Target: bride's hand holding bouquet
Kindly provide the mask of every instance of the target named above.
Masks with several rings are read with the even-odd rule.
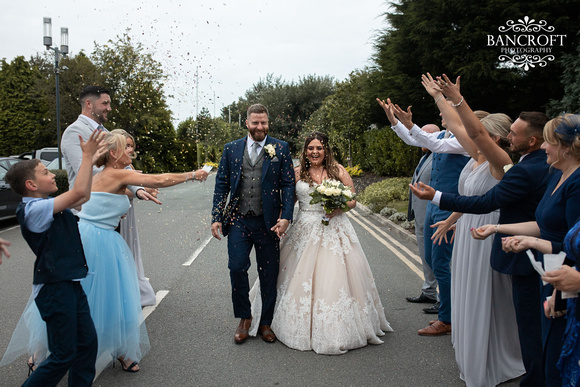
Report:
[[[330,179],[328,180],[324,180],[321,184],[317,185],[310,195],[312,198],[309,204],[314,204],[321,203],[325,212],[325,216],[323,216],[322,221],[323,225],[328,225],[330,220],[334,216],[333,211],[340,210],[343,212],[347,212],[350,208],[347,203],[355,198],[356,195],[352,192],[350,187],[345,186],[342,182]]]

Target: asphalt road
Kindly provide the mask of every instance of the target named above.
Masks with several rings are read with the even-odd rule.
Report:
[[[158,295],[159,302],[156,308],[145,308],[146,324],[152,348],[140,363],[141,371],[135,374],[122,372],[119,366],[105,370],[95,381],[94,386],[324,386],[464,386],[455,363],[450,337],[423,337],[416,335],[434,316],[424,314],[420,309],[426,306],[407,303],[404,297],[419,294],[421,283],[416,246],[411,239],[402,236],[358,208],[349,214],[368,259],[389,321],[395,332],[385,334],[383,345],[372,345],[335,357],[289,349],[281,343],[268,344],[257,338],[252,338],[242,345],[234,345],[233,334],[237,325],[231,306],[226,242],[210,238],[210,216],[214,178],[213,174],[206,183],[188,183],[162,190],[162,206],[140,201],[135,201],[145,271]],[[30,293],[34,257],[24,241],[15,222],[3,222],[0,226],[0,237],[10,240],[12,257],[0,265],[0,353],[4,352]],[[27,376],[26,358],[22,358],[0,370],[0,386],[20,386]],[[254,265],[250,270],[252,282],[256,276]],[[503,386],[516,386],[515,381]]]

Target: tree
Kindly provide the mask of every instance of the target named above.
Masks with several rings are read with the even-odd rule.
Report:
[[[484,3],[462,0],[455,1],[433,0],[403,0],[396,3],[391,3],[393,11],[385,15],[391,27],[377,37],[374,61],[378,70],[375,87],[378,97],[391,97],[402,106],[412,105],[415,116],[421,123],[436,122],[438,112],[420,84],[421,73],[430,72],[434,75],[445,73],[454,79],[457,75],[462,77],[462,92],[472,107],[493,112],[504,112],[513,117],[523,110],[544,110],[548,100],[562,98],[562,89],[553,75],[563,72],[560,61],[551,62],[545,67],[537,66],[525,72],[518,67],[503,65],[498,58],[499,51],[487,45],[487,35],[497,33],[500,26],[505,25],[506,21],[528,16],[537,20],[547,20],[559,34],[567,34],[567,47],[553,47],[556,58],[575,44],[578,21],[577,13],[572,11],[580,6],[579,0],[566,2],[564,7],[561,1],[547,0],[531,2],[500,0]]]
[[[325,99],[321,108],[311,115],[310,120],[305,124],[303,133],[301,137],[303,139],[314,129],[328,134],[334,154],[338,161],[345,165],[360,165],[363,170],[378,174],[399,175],[406,176],[418,160],[418,151],[407,146],[392,132],[390,128],[379,130],[372,120],[372,115],[368,113],[375,108],[376,103],[371,93],[374,74],[370,69],[353,71],[346,81],[338,83],[335,93]]]
[[[229,124],[220,118],[211,118],[208,108],[202,108],[196,119],[189,117],[178,125],[177,134],[177,138],[178,142],[182,143],[184,151],[196,155],[199,151],[199,156],[200,164],[210,161],[215,162],[219,162],[225,144],[241,137],[246,133],[236,124]],[[192,163],[192,167],[197,167],[198,163]]]
[[[110,41],[104,45],[96,45],[91,57],[103,76],[103,85],[111,91],[114,108],[109,115],[109,127],[125,129],[135,137],[137,149],[141,155],[136,161],[138,168],[148,172],[161,172],[171,170],[183,165],[183,160],[178,160],[178,156],[183,156],[175,138],[175,132],[171,119],[171,112],[167,105],[163,90],[165,76],[160,63],[153,59],[152,55],[146,52],[141,44],[134,42],[127,32],[114,41]]]
[[[564,71],[561,77],[561,83],[564,89],[564,97],[560,100],[553,100],[550,102],[549,113],[552,117],[563,112],[580,113],[580,43],[576,49],[575,53],[564,54],[562,58],[562,64],[564,68]]]
[[[327,76],[323,77],[311,75],[299,78],[298,82],[287,83],[280,77],[275,77],[269,73],[264,80],[262,79],[250,89],[246,91],[245,97],[227,107],[222,110],[222,118],[226,119],[231,115],[235,118],[241,117],[245,121],[247,108],[252,104],[260,103],[268,107],[270,122],[270,134],[275,137],[288,142],[293,152],[300,148],[299,140],[304,124],[313,112],[319,108],[326,97],[334,92],[335,83],[332,77]]]
[[[194,117],[190,117],[178,124],[176,136],[176,140],[180,149],[180,153],[184,156],[183,161],[185,169],[194,170],[198,164],[196,163],[197,157],[197,150],[195,134],[195,127],[196,125]]]
[[[34,87],[35,83],[41,76],[39,71],[21,56],[17,56],[10,64],[2,58],[0,72],[0,138],[0,154],[7,155],[12,155],[46,146],[56,145],[56,128],[51,128],[45,120],[47,107]]]
[[[62,58],[59,64],[60,71],[59,75],[60,83],[60,129],[61,135],[68,126],[77,119],[81,111],[81,107],[78,101],[80,93],[84,87],[93,84],[101,85],[103,82],[103,77],[98,67],[82,51],[74,56],[69,56]],[[54,53],[51,51],[42,55],[37,55],[31,58],[31,63],[36,66],[42,75],[36,82],[35,87],[37,93],[41,95],[43,100],[48,108],[46,116],[47,120],[52,124],[51,132],[56,133],[56,93],[55,82]],[[55,140],[52,146],[56,146]]]

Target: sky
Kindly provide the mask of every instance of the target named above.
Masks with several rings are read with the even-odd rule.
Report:
[[[331,76],[340,81],[346,79],[352,71],[370,65],[374,38],[379,31],[387,27],[384,15],[388,10],[387,0],[294,0],[290,1],[258,0],[105,0],[84,2],[68,0],[0,0],[3,11],[0,16],[0,57],[10,61],[20,54],[27,59],[43,51],[43,17],[52,17],[53,46],[60,45],[60,27],[69,27],[69,51],[73,56],[82,50],[89,55],[94,49],[95,43],[103,45],[121,35],[129,28],[129,34],[159,61],[168,79],[165,83],[165,94],[176,124],[206,107],[212,115],[219,115],[222,107],[236,101],[253,85],[270,74],[291,83],[306,75]],[[198,75],[199,89],[196,93],[196,70]]]

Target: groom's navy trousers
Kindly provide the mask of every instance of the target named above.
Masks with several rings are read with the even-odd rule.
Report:
[[[253,246],[255,248],[262,299],[262,314],[260,325],[270,325],[272,321],[276,299],[277,274],[279,269],[279,261],[280,253],[278,240],[268,231],[263,215],[258,216],[238,216],[229,229],[228,240],[228,249],[229,257],[228,266],[230,274],[234,312],[236,318],[251,318],[251,305],[249,299],[249,287],[248,270],[251,264],[250,257],[250,252]]]

